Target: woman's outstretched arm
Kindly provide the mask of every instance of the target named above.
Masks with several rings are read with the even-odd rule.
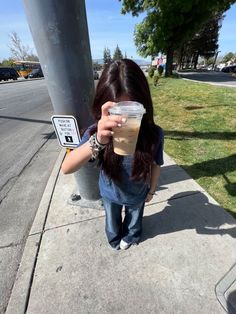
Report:
[[[85,143],[79,147],[68,153],[67,154],[62,164],[61,169],[64,174],[69,174],[74,172],[78,170],[91,159],[92,155],[92,150],[90,146],[89,142],[87,142]]]

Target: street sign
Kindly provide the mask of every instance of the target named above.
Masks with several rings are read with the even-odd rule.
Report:
[[[54,128],[59,142],[61,146],[69,148],[73,148],[77,147],[81,139],[79,132],[77,123],[76,119],[72,116],[68,115],[53,115],[51,118],[52,123]]]

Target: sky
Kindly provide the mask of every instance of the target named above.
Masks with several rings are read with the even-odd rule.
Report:
[[[144,14],[138,17],[132,17],[132,14],[121,15],[121,3],[117,0],[85,0],[86,4],[87,16],[90,40],[91,51],[93,59],[102,59],[104,48],[107,47],[110,49],[112,55],[118,43],[123,54],[126,54],[128,58],[143,59],[137,54],[133,39],[133,36],[135,25],[143,20]],[[20,37],[24,45],[28,45],[36,53],[32,39],[24,12],[22,0],[0,0],[0,61],[5,58],[7,58],[11,55],[9,47],[10,42],[9,35],[11,32],[16,31]],[[225,13],[226,15],[220,32],[219,41],[219,55],[223,55],[228,52],[236,52],[236,3]]]

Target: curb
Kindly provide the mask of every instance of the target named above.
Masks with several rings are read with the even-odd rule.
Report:
[[[37,260],[37,256],[40,248],[40,245],[51,201],[57,181],[60,170],[61,164],[64,158],[66,150],[62,149],[57,159],[44,191],[39,207],[32,226],[26,242],[21,261],[17,272],[15,281],[5,314],[25,314],[27,310],[28,303],[30,296],[30,291],[33,280],[34,272]]]
[[[232,85],[228,84],[229,85],[222,83],[214,83],[206,81],[201,81],[190,79],[185,78],[180,76],[183,80],[190,81],[198,83],[208,84],[214,86],[225,87],[236,88],[236,85]]]
[[[3,85],[12,83],[27,82],[38,80],[42,80],[46,78],[43,77],[42,78],[38,78],[26,79],[18,80],[6,81],[0,82],[0,86]]]
[[[62,149],[57,159],[49,179],[46,186],[38,209],[33,223],[29,233],[29,236],[31,236],[42,233],[44,231],[44,227],[45,221],[51,200],[57,180],[59,173],[62,161],[63,161],[65,155],[65,151],[66,150]]]

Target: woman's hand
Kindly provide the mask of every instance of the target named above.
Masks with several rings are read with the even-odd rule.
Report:
[[[150,202],[152,200],[153,196],[153,195],[148,193],[146,198],[145,201],[146,202]]]
[[[98,142],[104,145],[108,143],[113,133],[112,129],[118,126],[119,127],[122,123],[126,122],[126,119],[121,116],[115,115],[109,115],[109,108],[110,108],[116,105],[116,103],[108,101],[101,108],[101,118],[98,122],[97,131],[97,138]]]

